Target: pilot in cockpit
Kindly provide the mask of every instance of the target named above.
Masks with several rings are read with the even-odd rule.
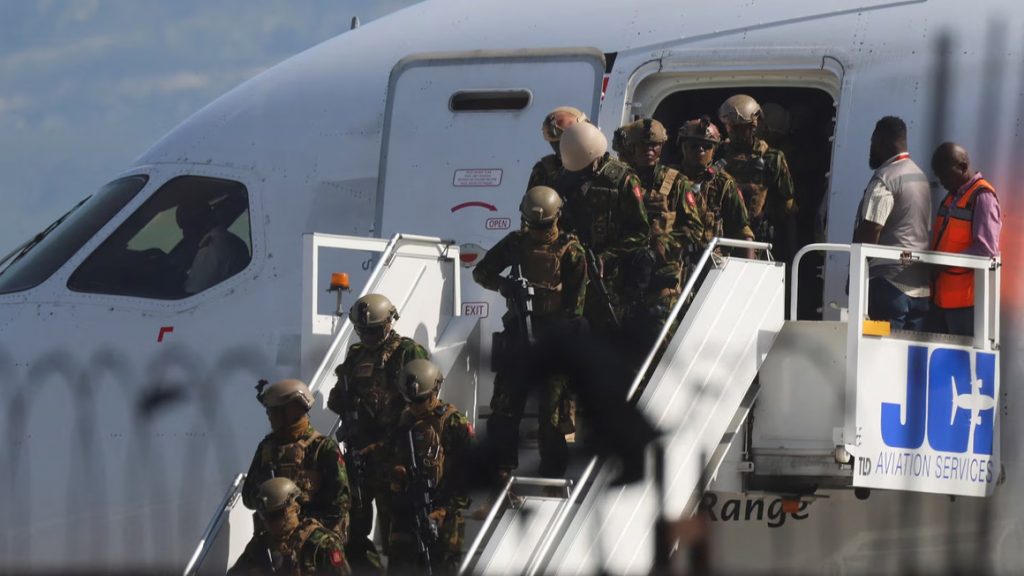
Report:
[[[168,256],[171,261],[179,264],[186,273],[182,288],[186,294],[195,294],[235,274],[245,267],[249,260],[249,252],[245,242],[227,230],[227,227],[218,221],[215,210],[204,197],[194,196],[183,201],[176,210],[176,221],[184,237]]]

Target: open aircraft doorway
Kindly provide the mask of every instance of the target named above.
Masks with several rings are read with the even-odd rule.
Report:
[[[832,162],[832,142],[835,129],[836,106],[832,96],[822,89],[804,87],[739,87],[677,90],[663,97],[654,109],[653,116],[665,125],[673,144],[664,148],[662,162],[675,166],[681,162],[681,152],[675,144],[675,136],[684,122],[707,114],[718,125],[723,137],[728,136],[717,116],[718,107],[733,94],[748,94],[760,103],[764,117],[758,128],[758,137],[785,154],[793,178],[799,210],[796,221],[798,247],[824,239],[830,170]],[[820,255],[813,255],[817,260],[806,262],[801,270],[800,291],[809,296],[801,300],[798,314],[801,319],[821,318],[823,259]]]

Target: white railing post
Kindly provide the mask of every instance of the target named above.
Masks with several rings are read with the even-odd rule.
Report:
[[[854,244],[850,246],[848,291],[849,289],[847,337],[847,376],[845,384],[845,401],[843,435],[843,445],[848,453],[855,455],[858,442],[856,431],[857,383],[859,364],[859,346],[863,332],[864,321],[867,310],[868,296],[867,292],[868,284],[867,278],[868,266],[863,244]]]

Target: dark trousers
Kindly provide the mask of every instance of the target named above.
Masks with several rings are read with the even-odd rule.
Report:
[[[381,532],[386,542],[390,529],[390,517],[386,501],[391,496],[385,485],[378,485],[368,482],[360,487],[362,496],[362,506],[353,506],[350,512],[349,533],[345,553],[352,569],[358,573],[378,573],[382,565],[380,555],[373,541],[371,530],[373,526],[373,502],[376,501],[378,510],[377,521],[381,528]]]
[[[539,428],[538,433],[538,445],[541,459],[540,474],[546,477],[561,477],[565,472],[568,462],[568,448],[565,435],[573,431],[572,413],[572,402],[565,376],[556,373],[544,375],[543,383],[539,386],[538,407]],[[531,387],[524,382],[529,377],[520,370],[510,369],[498,372],[494,384],[494,392],[490,404],[492,413],[487,422],[487,434],[493,438],[498,449],[497,460],[499,467],[506,469],[518,468],[519,429],[525,406]]]
[[[924,330],[930,306],[930,297],[912,297],[907,295],[894,285],[884,278],[876,277],[869,280],[868,295],[868,317],[873,320],[889,321],[892,328],[919,331]]]
[[[965,336],[974,336],[974,307],[954,308],[950,309],[937,307],[933,305],[931,316],[931,330],[937,332]]]

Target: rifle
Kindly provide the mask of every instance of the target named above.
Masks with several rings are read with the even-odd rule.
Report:
[[[507,279],[515,286],[511,295],[506,298],[506,304],[508,309],[514,316],[516,324],[517,336],[521,338],[525,336],[525,345],[531,345],[534,339],[533,330],[533,313],[532,302],[534,295],[534,289],[526,278],[521,274],[521,267],[518,262],[511,266],[510,274]]]
[[[603,278],[597,264],[597,258],[593,251],[588,244],[582,243],[585,252],[590,285],[597,290],[598,294],[607,307],[612,323],[615,328],[621,328],[620,321],[615,310]]]
[[[585,252],[588,275],[590,281],[589,285],[597,290],[598,294],[607,307],[612,324],[616,329],[621,328],[620,321],[612,303],[610,296],[597,263],[596,255],[590,245],[589,226],[585,229],[577,225],[573,216],[573,212],[569,207],[570,201],[569,197],[563,197],[564,205],[560,220],[563,224],[563,229],[575,232]],[[585,197],[592,182],[588,181],[582,185],[580,195]]]
[[[534,342],[532,300],[535,292],[527,279],[521,275],[521,266],[517,263],[513,263],[509,276],[503,279],[512,288],[502,290],[506,295],[506,304],[509,314],[505,319],[505,331],[495,332],[492,337],[492,357],[491,369],[497,373],[516,361],[529,347]]]
[[[432,509],[432,494],[435,487],[433,480],[426,478],[417,458],[412,427],[407,431],[407,441],[409,457],[408,468],[408,483],[407,494],[411,501],[413,511],[414,533],[421,562],[428,576],[431,576],[431,568],[430,547],[436,544],[439,539],[438,527],[430,517]]]
[[[359,413],[346,375],[339,375],[338,384],[341,388],[344,410],[339,428],[336,432],[336,439],[344,446],[346,470],[350,487],[353,507],[360,508],[364,505],[361,490],[366,472],[366,464],[364,456],[358,452],[354,443],[359,421]]]

